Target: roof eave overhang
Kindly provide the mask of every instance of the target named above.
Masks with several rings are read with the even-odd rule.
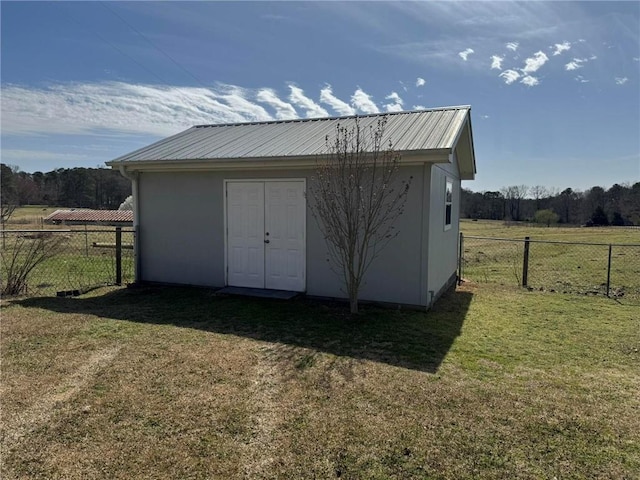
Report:
[[[129,172],[160,171],[209,171],[232,170],[260,170],[283,169],[300,169],[315,168],[318,161],[323,156],[314,155],[310,156],[288,157],[227,158],[203,159],[142,160],[138,161],[120,161],[116,160],[105,162],[108,166]],[[400,164],[404,166],[417,165],[428,163],[451,163],[452,149],[432,149],[430,150],[402,151],[397,152],[400,156]]]
[[[476,166],[475,153],[471,120],[470,109],[466,115],[465,120],[459,129],[453,143],[458,154],[457,157],[459,171],[461,180],[474,180],[477,172]],[[464,143],[464,145],[459,148],[460,143]]]

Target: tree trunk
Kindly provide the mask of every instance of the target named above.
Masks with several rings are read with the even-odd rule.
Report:
[[[353,314],[358,314],[358,302],[357,295],[350,295],[350,313]]]

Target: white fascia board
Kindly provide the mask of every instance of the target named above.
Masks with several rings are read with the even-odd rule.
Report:
[[[129,161],[118,162],[117,160],[106,162],[108,166],[129,172],[158,171],[208,171],[231,170],[264,170],[285,168],[293,169],[316,168],[318,156],[302,157],[251,158],[243,159],[236,158],[226,159],[173,160],[147,160],[135,162]],[[440,150],[407,152],[397,152],[401,155],[400,165],[420,165],[426,163],[445,163],[450,162],[451,151],[447,149]]]

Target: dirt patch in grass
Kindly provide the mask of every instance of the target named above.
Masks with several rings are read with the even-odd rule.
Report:
[[[110,363],[120,350],[118,346],[98,351],[85,361],[77,371],[51,391],[45,393],[39,398],[27,409],[8,418],[2,425],[3,429],[2,434],[4,448],[11,450],[28,433],[48,422],[55,411],[56,406],[61,403],[67,402],[77,394],[102,369]]]
[[[259,349],[256,363],[251,373],[253,378],[247,394],[248,409],[250,413],[248,421],[250,430],[250,438],[243,446],[241,462],[242,472],[246,478],[268,478],[276,456],[273,446],[275,441],[274,434],[277,427],[283,421],[278,403],[282,379],[278,362],[272,359],[270,353],[277,349],[277,345],[267,345]]]
[[[605,298],[585,298],[488,286],[465,285],[457,294],[446,296],[428,313],[387,311],[368,307],[360,319],[350,320],[339,306],[304,301],[282,302],[214,297],[206,291],[185,289],[103,290],[78,299],[22,300],[3,308],[1,330],[3,427],[2,478],[435,478],[633,478],[640,469],[640,399],[637,388],[640,383],[640,325],[636,309]],[[35,412],[48,393],[51,399],[36,422],[21,421],[20,412]]]

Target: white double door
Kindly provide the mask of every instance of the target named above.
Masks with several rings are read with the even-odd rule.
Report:
[[[306,227],[306,208],[304,192],[304,180],[273,181],[226,181],[227,261],[227,284],[233,286],[298,291],[305,291],[306,247],[305,231]]]

